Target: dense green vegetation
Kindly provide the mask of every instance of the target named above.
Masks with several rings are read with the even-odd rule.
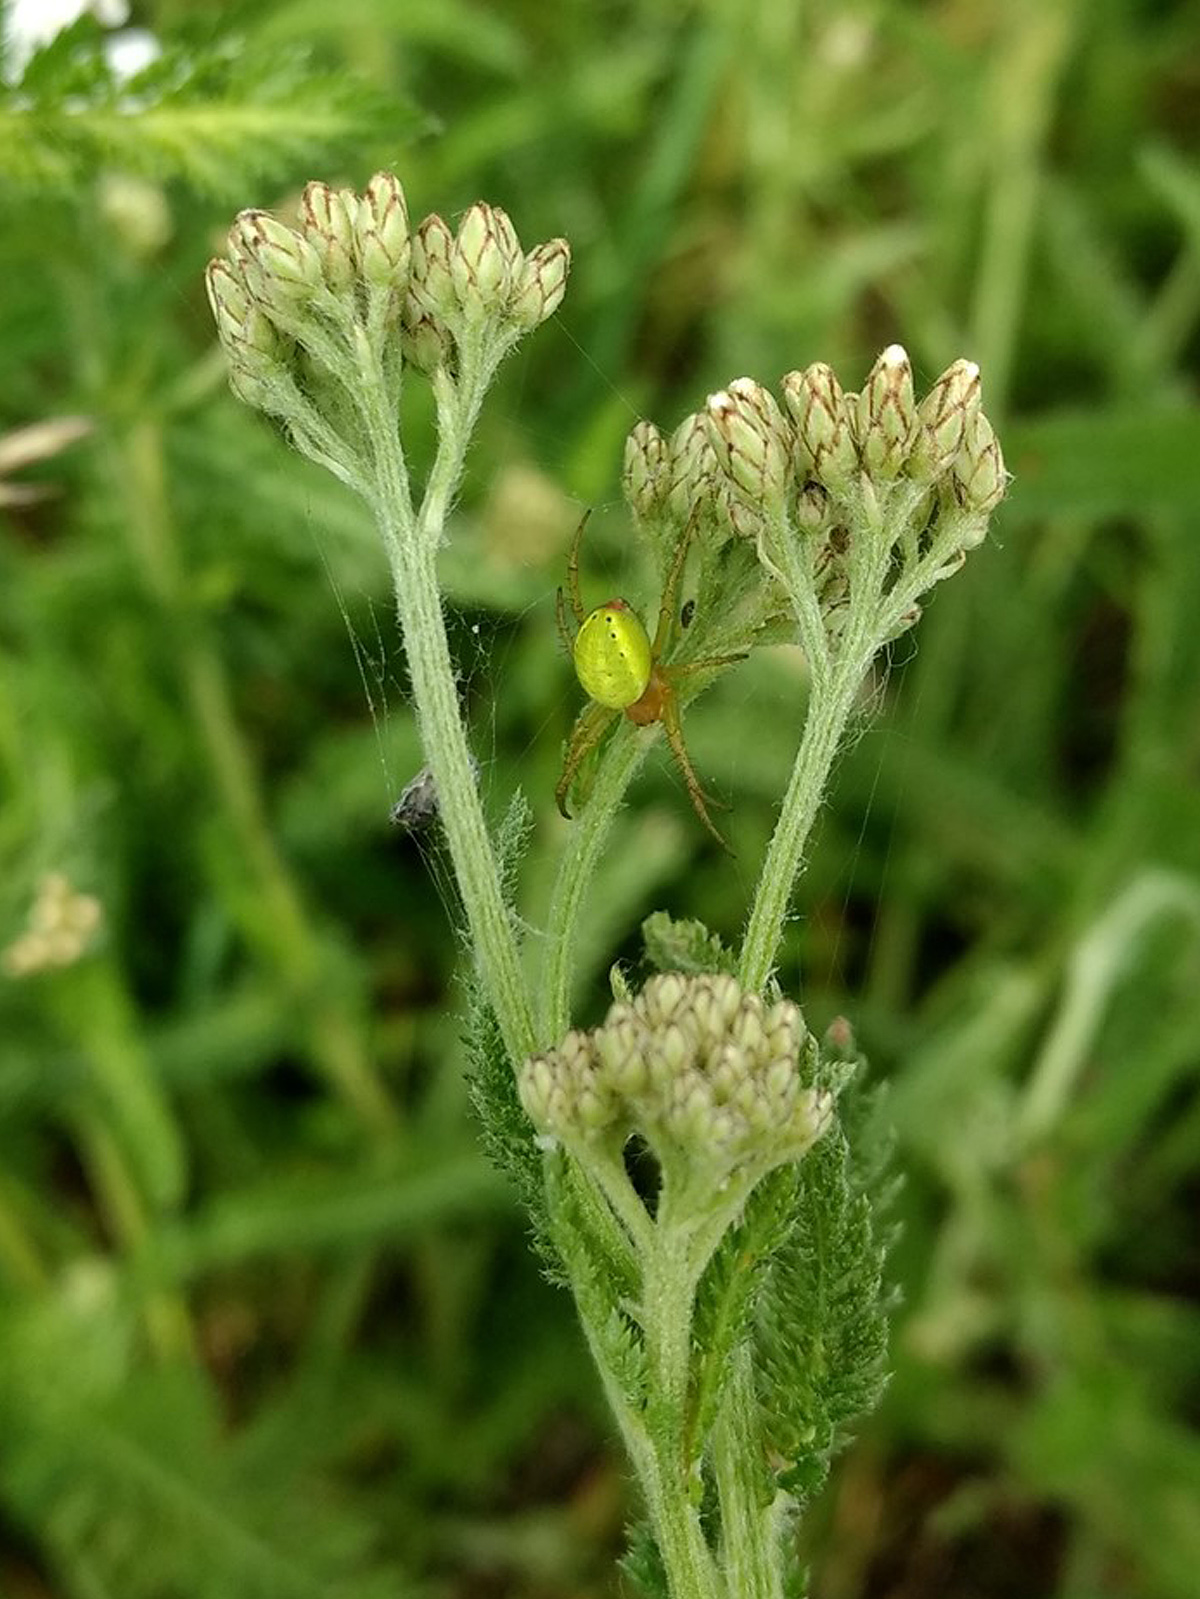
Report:
[[[780,975],[816,1029],[852,1017],[895,1133],[897,1302],[888,1397],[835,1469],[805,1529],[818,1599],[1192,1599],[1200,1563],[1200,784],[1200,412],[1200,182],[1195,3],[1016,0],[500,5],[352,0],[201,7],[163,0],[134,8],[164,49],[132,87],[112,75],[100,30],[85,20],[25,67],[9,56],[0,103],[0,943],[0,1593],[20,1599],[560,1598],[614,1593],[629,1486],[567,1299],[542,1280],[513,1196],[488,1164],[468,1102],[455,896],[436,836],[403,837],[387,814],[420,763],[377,539],[363,509],[230,397],[203,294],[203,268],[239,206],[288,208],[311,176],[360,185],[380,165],[402,175],[415,215],[493,200],[530,240],[568,235],[575,261],[564,309],[514,357],[490,399],[443,568],[484,793],[496,815],[519,782],[537,818],[519,897],[536,929],[561,828],[552,792],[580,695],[554,632],[554,594],[581,506],[592,505],[583,584],[651,596],[617,494],[621,441],[640,414],[669,427],[729,378],[831,360],[851,386],[896,338],[925,383],[961,353],[977,359],[1015,481],[991,537],[881,670],[814,843]],[[803,703],[803,663],[763,650],[688,711],[688,748],[723,800],[732,861],[700,829],[666,753],[655,751],[614,837],[577,1010],[595,1020],[613,958],[637,959],[640,919],[659,904],[735,936],[793,754]],[[89,424],[33,438],[15,431],[73,416]]]

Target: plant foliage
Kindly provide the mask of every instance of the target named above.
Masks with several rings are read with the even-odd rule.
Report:
[[[208,195],[243,196],[265,183],[276,182],[300,163],[341,155],[387,127],[392,136],[412,129],[413,111],[372,94],[339,72],[315,69],[311,53],[296,47],[267,46],[203,17],[176,34],[148,64],[129,77],[113,65],[111,36],[87,13],[34,53],[18,81],[6,84],[0,94],[0,179],[30,191],[79,189],[106,166],[160,181],[179,180]]]

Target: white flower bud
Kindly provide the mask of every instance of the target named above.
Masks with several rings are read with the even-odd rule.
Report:
[[[750,378],[738,378],[726,389],[709,396],[706,409],[709,440],[717,461],[729,482],[757,509],[777,513],[783,504],[789,478],[790,432],[771,393]]]
[[[276,304],[285,307],[305,303],[323,284],[322,261],[310,241],[263,211],[245,210],[235,220],[229,235],[230,253],[242,269],[251,293],[267,307]]]
[[[226,260],[214,260],[206,270],[206,287],[219,338],[228,360],[231,388],[244,402],[261,409],[270,410],[275,406],[279,378],[287,371],[286,353],[289,347],[260,303],[251,296],[244,274]]]
[[[795,422],[798,442],[811,465],[812,476],[829,489],[841,488],[859,467],[851,423],[852,407],[832,369],[824,363],[813,363],[785,391]]]
[[[785,1001],[767,1010],[758,994],[744,994],[732,977],[665,973],[651,979],[632,1003],[615,1003],[602,1026],[589,1033],[571,1032],[557,1049],[529,1058],[520,1075],[521,1100],[541,1132],[555,1134],[584,1158],[594,1138],[640,1133],[666,1167],[693,1170],[702,1184],[719,1188],[740,1165],[759,1175],[785,1160],[797,1159],[814,1139],[809,1100],[799,1086],[798,1047],[809,1042],[798,1008]]]
[[[953,465],[961,447],[966,428],[979,410],[981,388],[979,367],[973,362],[961,358],[952,364],[939,378],[917,408],[917,428],[907,467],[911,477],[924,482],[932,482],[943,476]]]
[[[422,308],[411,290],[403,305],[401,316],[401,345],[404,361],[429,375],[449,362],[454,349],[453,340],[440,318]]]
[[[508,311],[509,318],[522,330],[531,330],[550,317],[558,308],[564,298],[570,263],[570,249],[565,239],[554,239],[538,246],[526,257],[517,277]]]
[[[438,320],[453,317],[457,312],[457,301],[450,263],[455,241],[446,223],[438,214],[431,214],[422,221],[411,241],[410,274],[410,293],[418,311]]]
[[[462,220],[450,256],[450,271],[459,307],[467,317],[480,317],[504,309],[523,267],[523,260],[516,234],[506,213],[483,202],[479,202],[469,208]]]
[[[992,511],[1003,499],[1007,486],[1007,476],[1000,447],[992,426],[982,411],[976,411],[968,421],[953,469],[963,504],[969,509],[983,513]]]
[[[916,422],[911,365],[903,347],[894,343],[879,356],[857,401],[855,412],[855,428],[863,469],[877,481],[889,481],[897,476],[905,463],[916,431]]]
[[[644,519],[660,512],[670,488],[670,452],[668,444],[654,424],[647,420],[640,420],[627,437],[624,455],[623,486],[626,499],[637,517]]]
[[[719,475],[717,459],[709,439],[707,421],[701,413],[686,418],[675,430],[670,441],[670,487],[668,493],[668,508],[680,522],[686,522],[699,502],[714,500],[716,483]]]
[[[0,964],[10,977],[23,978],[48,969],[67,967],[78,961],[89,948],[102,916],[100,903],[93,895],[79,894],[62,872],[51,872],[42,878],[24,930],[0,955]]]
[[[304,190],[301,203],[301,215],[304,234],[320,259],[326,284],[333,292],[344,292],[354,281],[356,266],[356,235],[357,199],[351,191],[344,189],[335,190],[321,182],[310,182]]]
[[[410,243],[407,205],[402,186],[393,174],[381,172],[373,176],[357,205],[356,224],[357,254],[364,280],[375,287],[404,289],[407,281],[410,259]]]

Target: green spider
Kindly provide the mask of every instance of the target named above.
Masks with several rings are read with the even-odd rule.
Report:
[[[557,618],[560,634],[573,659],[577,677],[589,698],[572,731],[556,795],[559,811],[567,818],[566,798],[581,765],[622,712],[639,727],[660,722],[700,822],[724,848],[729,848],[708,814],[707,804],[719,804],[706,795],[691,764],[684,741],[676,686],[680,678],[745,659],[745,651],[677,665],[663,664],[662,657],[670,641],[679,584],[697,519],[693,515],[680,537],[664,587],[655,634],[652,642],[640,618],[625,599],[613,598],[585,614],[579,588],[579,548],[588,517],[584,516],[575,534],[568,563],[568,591],[577,629],[573,640],[567,623],[563,589],[557,591]]]

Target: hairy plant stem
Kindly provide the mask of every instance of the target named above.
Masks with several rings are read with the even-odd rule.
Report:
[[[423,746],[436,782],[439,807],[478,962],[511,1059],[519,1063],[534,1049],[535,1035],[513,924],[503,898],[499,869],[483,813],[460,709],[437,580],[436,556],[479,406],[500,354],[467,343],[455,385],[441,373],[433,380],[438,402],[439,447],[415,520],[395,415],[395,402],[376,352],[365,346],[358,350],[362,381],[359,400],[370,441],[371,498],[388,558]]]
[[[649,1416],[654,1448],[652,1475],[644,1484],[672,1599],[717,1599],[723,1591],[692,1494],[691,1462],[686,1458],[687,1414],[695,1292],[704,1260],[699,1261],[686,1216],[673,1217],[669,1190],[663,1190],[652,1246],[643,1256],[642,1309],[651,1394]]]
[[[771,974],[782,938],[793,887],[802,866],[803,852],[821,803],[829,775],[862,682],[880,642],[881,597],[891,544],[884,536],[879,506],[873,493],[864,492],[856,539],[857,559],[851,571],[851,594],[846,629],[834,654],[808,646],[813,657],[810,700],[800,745],[759,879],[744,936],[739,965],[739,978],[745,988],[762,990]],[[803,631],[804,610],[798,606]]]
[[[636,1261],[641,1291],[631,1312],[641,1328],[645,1354],[644,1384],[632,1395],[621,1372],[610,1367],[611,1333],[607,1323],[608,1309],[587,1287],[576,1294],[587,1338],[644,1494],[647,1512],[673,1599],[741,1599],[743,1589],[725,1584],[700,1513],[701,1445],[694,1434],[694,1323],[698,1285],[724,1234],[742,1209],[756,1177],[746,1173],[714,1197],[706,1180],[698,1189],[685,1169],[664,1171],[656,1213],[652,1218],[630,1182],[616,1150],[592,1143],[575,1147],[578,1198],[586,1201],[590,1226],[608,1238],[617,1233],[614,1257]],[[758,1504],[750,1485],[754,1483],[753,1404],[744,1388],[742,1441],[750,1454],[740,1470],[747,1490],[729,1509],[745,1522],[733,1540],[739,1549],[766,1549]],[[755,1576],[759,1586],[746,1590],[767,1599],[778,1597]],[[575,1254],[568,1244],[565,1259]]]
[[[631,722],[623,718],[602,754],[588,800],[573,823],[566,848],[560,860],[549,908],[544,957],[540,976],[539,1047],[551,1046],[563,1037],[570,1024],[571,977],[577,928],[587,892],[599,862],[608,833],[625,793],[647,751],[649,740]]]
[[[797,756],[759,879],[742,946],[739,976],[744,988],[762,990],[772,971],[783,932],[794,883],[802,865],[802,854],[823,798],[823,793],[866,667],[859,657],[842,656],[833,666],[824,693],[813,691]]]
[[[764,1508],[761,1503],[764,1463],[758,1456],[761,1445],[753,1423],[757,1404],[749,1348],[744,1344],[734,1353],[732,1370],[714,1429],[712,1447],[713,1472],[721,1511],[721,1569],[729,1594],[741,1599],[782,1599],[785,1587],[782,1566],[782,1525],[788,1504],[787,1495],[777,1494],[775,1501]]]

